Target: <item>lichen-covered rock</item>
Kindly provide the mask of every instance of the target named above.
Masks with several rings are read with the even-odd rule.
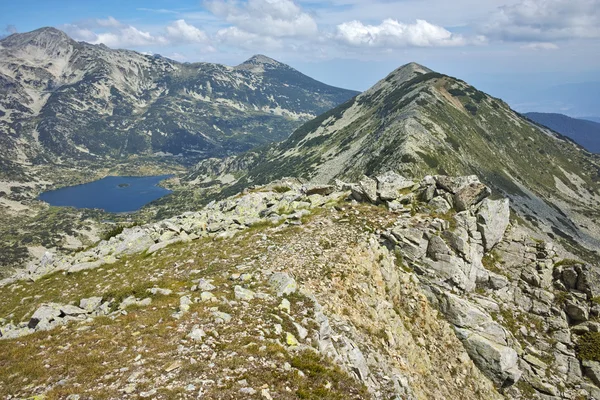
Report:
[[[119,235],[121,240],[117,245],[113,253],[114,255],[118,255],[122,254],[125,255],[139,253],[147,249],[154,244],[154,241],[146,230],[141,227],[136,227],[132,228],[127,228]]]
[[[255,294],[252,290],[246,289],[238,285],[237,284],[234,288],[234,295],[236,299],[241,300],[249,301],[254,299],[255,295]]]
[[[373,204],[377,203],[378,198],[377,193],[377,182],[373,179],[366,176],[363,176],[359,183],[359,186],[365,199]]]
[[[290,276],[286,273],[279,272],[271,275],[269,279],[269,284],[275,291],[279,297],[291,294],[296,292],[297,288],[297,284],[295,280]]]
[[[390,171],[376,177],[377,185],[377,193],[382,201],[389,201],[398,199],[400,197],[403,190],[414,186],[414,182],[394,172]]]
[[[482,202],[477,214],[477,226],[482,235],[486,252],[487,251],[491,250],[502,238],[509,223],[510,215],[509,200],[507,199],[496,200],[484,199]]]
[[[476,175],[454,177],[448,176],[439,175],[434,177],[437,187],[445,190],[453,194],[459,192],[463,188],[471,184],[476,183],[480,183],[479,179]]]
[[[517,382],[521,378],[522,372],[518,366],[519,357],[516,351],[509,347],[501,345],[484,337],[480,334],[467,329],[457,328],[457,333],[470,356],[483,373],[500,387],[509,386]]]
[[[60,317],[61,313],[61,305],[54,303],[48,303],[40,306],[34,313],[30,319],[28,325],[29,329],[35,329],[42,330],[51,328],[51,323]]]
[[[457,211],[461,211],[468,210],[472,206],[478,203],[486,197],[491,194],[491,190],[485,185],[479,182],[474,182],[459,189],[454,195],[454,204]]]

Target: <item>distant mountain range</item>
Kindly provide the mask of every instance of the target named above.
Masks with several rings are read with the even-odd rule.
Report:
[[[584,117],[580,118],[580,119],[596,122],[600,123],[600,117]]]
[[[283,139],[304,122],[355,96],[357,92],[329,86],[308,77],[286,65],[259,54],[235,67],[205,63],[181,63],[159,56],[152,56],[126,50],[114,50],[104,46],[74,41],[61,31],[53,28],[43,28],[31,32],[12,35],[0,40],[0,159],[22,162],[40,162],[59,158],[73,158],[116,157],[124,155],[161,152],[175,154],[194,154],[201,157],[228,155],[247,150],[255,146]]]
[[[559,133],[570,138],[588,150],[594,153],[600,153],[600,123],[585,119],[579,119],[570,117],[562,114],[552,113],[525,113],[526,117]]]

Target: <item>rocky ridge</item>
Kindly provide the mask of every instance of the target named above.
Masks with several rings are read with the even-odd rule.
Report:
[[[371,176],[394,170],[406,176],[444,175],[461,176],[474,174],[495,191],[510,199],[513,209],[531,229],[537,231],[546,240],[559,243],[573,253],[591,261],[597,259],[600,251],[600,191],[599,158],[557,133],[535,124],[514,111],[503,101],[483,93],[462,80],[438,73],[418,64],[410,63],[399,68],[365,92],[300,127],[287,139],[260,151],[254,151],[222,161],[221,168],[216,160],[207,160],[198,164],[186,180],[201,191],[212,184],[211,190],[230,195],[250,185],[264,184],[284,176],[292,176],[326,184],[338,179],[356,182],[364,174]]]
[[[250,324],[243,334],[257,327],[251,313],[271,306],[289,316],[291,310],[303,310],[288,323],[276,319],[260,336],[289,351],[310,350],[337,366],[375,398],[448,397],[458,393],[469,398],[517,397],[551,399],[600,398],[597,384],[599,364],[592,359],[582,359],[580,350],[592,333],[598,333],[600,309],[595,303],[600,287],[596,266],[560,258],[560,247],[530,239],[526,229],[510,218],[509,200],[489,198],[491,191],[475,177],[427,176],[418,183],[391,172],[350,184],[339,181],[334,185],[303,184],[293,178],[279,181],[209,205],[205,209],[149,225],[132,228],[88,251],[67,257],[49,255],[17,276],[0,284],[0,290],[14,290],[26,280],[35,284],[54,276],[56,280],[96,273],[128,260],[132,256],[142,252],[141,264],[160,259],[173,247],[188,248],[201,241],[219,246],[270,226],[256,243],[258,264],[251,261],[210,273],[195,270],[193,284],[182,291],[154,285],[126,297],[96,293],[75,303],[43,303],[21,323],[5,321],[0,330],[3,339],[22,340],[31,334],[76,321],[89,321],[103,315],[115,320],[127,315],[127,307],[143,310],[166,298],[176,302],[168,318],[185,322],[190,334],[184,342],[213,340],[212,328],[238,320]],[[282,244],[271,244],[271,237],[301,230]],[[187,319],[194,310],[202,316]],[[176,261],[175,272],[183,267]],[[220,259],[208,259],[209,265]]]

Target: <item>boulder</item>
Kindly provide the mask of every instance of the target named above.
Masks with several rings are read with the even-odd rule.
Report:
[[[478,230],[482,235],[485,250],[488,251],[492,249],[495,245],[501,241],[507,228],[509,223],[510,214],[509,199],[493,200],[487,198],[482,201],[477,214],[477,226]]]
[[[167,296],[171,294],[172,294],[173,291],[171,289],[155,288],[157,287],[153,288],[147,289],[147,293],[148,292],[154,295],[158,295]]]
[[[195,325],[192,330],[187,336],[189,338],[194,341],[200,342],[206,335],[206,333],[197,325]]]
[[[394,172],[387,172],[376,177],[377,185],[377,193],[382,201],[389,201],[398,199],[401,195],[401,191],[405,189],[411,188],[414,186],[414,182]]]
[[[487,186],[479,182],[475,182],[465,186],[457,191],[454,195],[454,204],[457,211],[463,211],[467,210],[471,207],[490,195],[491,191]]]
[[[77,316],[85,314],[87,314],[86,310],[76,306],[72,305],[63,305],[61,306],[60,307],[60,316],[61,318],[67,316]]]
[[[477,329],[479,326],[487,324],[492,321],[491,317],[476,307],[468,301],[447,292],[440,301],[440,307],[446,318],[450,323],[460,328]],[[503,341],[503,338],[499,338],[498,342]]]
[[[444,214],[451,210],[452,206],[449,204],[447,200],[440,196],[436,196],[430,200],[428,204],[432,207],[434,211],[440,214]]]
[[[61,305],[53,303],[49,303],[45,304],[42,304],[34,313],[30,319],[27,326],[31,329],[35,329],[40,330],[49,329],[52,322],[60,318],[61,312]]]
[[[589,313],[587,305],[577,303],[572,301],[568,301],[565,305],[565,312],[569,317],[571,321],[576,322],[581,322],[589,320]]]
[[[462,188],[473,183],[479,183],[479,178],[474,175],[469,176],[456,177],[444,176],[434,176],[435,181],[437,187],[453,194],[457,193]]]
[[[206,280],[203,278],[201,278],[198,283],[197,288],[198,286],[198,290],[204,291],[208,291],[209,292],[215,289],[216,288],[210,281]]]
[[[373,179],[366,176],[363,176],[359,183],[359,186],[366,200],[374,204],[378,201],[377,191],[377,182]]]
[[[170,245],[181,242],[183,239],[179,237],[171,238],[167,240],[163,241],[162,241],[163,236],[158,240],[161,240],[160,242],[152,244],[147,250],[147,254],[152,254]],[[173,231],[168,231],[171,232]]]
[[[317,195],[326,196],[331,194],[335,192],[336,188],[334,185],[320,185],[314,184],[312,185],[307,185],[304,189],[306,195],[309,196],[317,194]]]
[[[504,387],[512,385],[520,379],[522,372],[518,366],[519,357],[515,350],[507,346],[501,345],[490,340],[477,333],[467,329],[456,328],[457,335],[462,342],[467,352],[477,367],[491,380],[499,387]]]
[[[87,311],[85,312],[91,313],[99,308],[102,303],[102,297],[91,297],[89,298],[81,299],[80,302],[79,307],[85,310]]]
[[[587,376],[595,385],[600,386],[600,362],[593,361],[589,360],[583,360],[582,365],[584,370],[585,376]]]
[[[135,254],[144,251],[154,244],[154,241],[146,230],[140,227],[136,227],[132,228],[127,228],[117,237],[121,239],[114,251],[114,255],[123,254]]]
[[[427,256],[435,261],[439,261],[442,255],[451,255],[452,251],[451,250],[446,243],[440,236],[434,235],[429,241],[427,252]]]
[[[269,284],[276,292],[279,297],[291,294],[296,292],[297,288],[297,284],[295,280],[290,276],[286,273],[279,272],[271,275],[269,279]]]
[[[592,265],[586,264],[581,267],[581,271],[578,278],[577,285],[577,290],[581,291],[587,294],[588,298],[600,297],[600,270]]]
[[[234,288],[234,294],[236,299],[238,300],[242,300],[249,301],[254,299],[255,295],[255,294],[252,290],[246,289],[238,285],[237,284]]]

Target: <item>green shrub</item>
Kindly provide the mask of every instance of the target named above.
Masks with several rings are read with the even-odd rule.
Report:
[[[581,360],[585,360],[600,361],[600,332],[588,332],[579,338],[577,345],[577,355]]]
[[[470,112],[472,115],[476,115],[478,110],[476,106],[470,103],[469,103],[464,106],[466,110]]]
[[[466,96],[466,94],[463,90],[459,89],[451,89],[447,91],[454,97],[465,96]]]
[[[291,188],[286,186],[276,186],[271,190],[274,192],[279,193],[283,193],[287,192],[291,190]]]
[[[582,262],[577,260],[571,259],[565,259],[558,261],[554,266],[555,268],[561,266],[571,266],[578,265],[582,264]]]
[[[116,236],[123,232],[123,231],[125,227],[124,225],[116,225],[106,232],[103,234],[102,239],[107,241],[111,238]]]

